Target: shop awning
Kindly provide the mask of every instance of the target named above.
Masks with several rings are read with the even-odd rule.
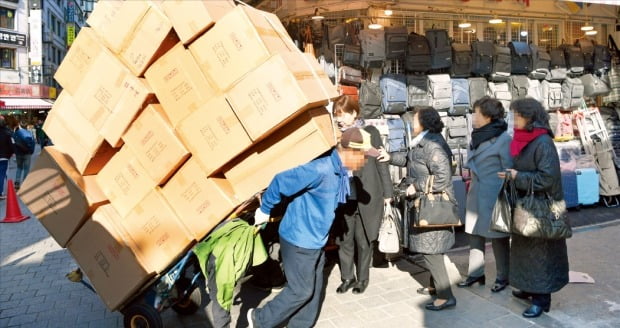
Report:
[[[36,98],[0,98],[0,110],[34,110],[45,109],[47,110],[52,108],[53,104],[52,100]]]

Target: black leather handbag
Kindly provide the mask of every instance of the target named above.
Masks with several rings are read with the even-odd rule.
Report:
[[[490,225],[490,230],[505,233],[511,233],[512,219],[512,211],[516,201],[516,192],[514,183],[507,174],[501,187],[496,201],[493,210]]]
[[[413,226],[417,228],[430,228],[443,227],[460,226],[462,225],[458,211],[458,207],[455,200],[451,199],[445,191],[437,192],[432,192],[433,188],[434,176],[430,175],[427,179],[424,193],[414,201],[415,207],[415,214]]]
[[[533,190],[533,181],[531,181],[526,195],[521,198],[517,198],[513,211],[512,232],[527,237],[549,239],[553,240],[570,238],[572,235],[572,230],[566,214],[565,206],[560,205],[565,201],[555,202],[547,192],[542,195],[536,195]]]

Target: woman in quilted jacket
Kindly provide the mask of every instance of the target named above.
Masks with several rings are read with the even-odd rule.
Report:
[[[407,154],[399,153],[388,154],[383,148],[380,152],[379,160],[398,166],[407,166],[407,181],[409,185],[406,192],[407,196],[414,199],[421,196],[429,176],[433,174],[434,178],[432,192],[438,192],[445,191],[451,199],[455,200],[452,181],[451,151],[441,132],[444,125],[437,111],[430,107],[417,107],[413,116],[412,128],[414,137],[409,145],[410,149]],[[442,227],[440,228],[413,228],[410,233],[409,251],[423,253],[431,275],[430,286],[421,288],[416,291],[421,294],[436,295],[436,300],[425,305],[427,310],[437,311],[456,306],[456,300],[452,292],[448,275],[444,260],[444,253],[454,245],[455,239],[453,227]]]
[[[532,183],[535,195],[546,193],[552,198],[554,207],[558,207],[561,211],[565,211],[565,206],[562,188],[560,166],[558,154],[553,141],[553,134],[549,127],[549,116],[540,103],[534,99],[528,98],[512,101],[511,108],[514,113],[514,136],[510,146],[510,153],[513,158],[513,169],[497,173],[501,179],[509,173],[514,181],[519,197],[523,197]],[[518,290],[513,290],[513,296],[531,301],[531,305],[522,314],[525,318],[537,317],[550,310],[551,298],[551,293],[558,291],[568,283],[569,277],[568,273],[569,268],[566,243],[565,239],[552,240],[541,238],[530,238],[512,232],[511,236],[510,259],[510,284]]]

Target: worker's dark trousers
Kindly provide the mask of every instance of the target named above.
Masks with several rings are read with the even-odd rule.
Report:
[[[211,309],[212,319],[213,328],[226,328],[230,327],[231,319],[230,312],[221,307],[217,299],[217,288],[215,276],[215,258],[213,255],[209,255],[207,266],[208,277],[207,281],[207,285],[210,299],[210,303],[209,305]]]
[[[282,262],[287,283],[280,293],[263,307],[255,310],[256,327],[267,328],[275,327],[288,320],[288,328],[308,328],[314,325],[319,312],[323,282],[323,270],[325,258],[323,249],[306,249],[293,245],[280,236]]]

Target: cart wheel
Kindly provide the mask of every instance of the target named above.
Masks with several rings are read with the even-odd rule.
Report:
[[[202,288],[199,286],[193,290],[186,298],[173,305],[172,304],[172,308],[177,314],[182,315],[192,315],[202,306],[203,302]]]
[[[124,328],[163,328],[163,323],[160,315],[158,311],[151,306],[147,304],[141,303],[137,303],[129,306],[124,312]]]

